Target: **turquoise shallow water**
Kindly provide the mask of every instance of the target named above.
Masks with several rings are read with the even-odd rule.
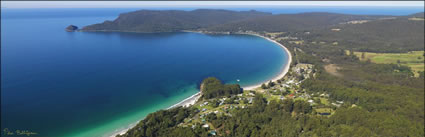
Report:
[[[127,128],[131,124],[141,119],[151,112],[166,108],[196,93],[202,79],[211,76],[215,76],[227,83],[235,83],[238,78],[242,86],[253,85],[271,78],[280,72],[285,63],[287,56],[280,47],[269,41],[258,37],[246,35],[207,35],[195,33],[161,33],[151,34],[108,32],[65,32],[64,28],[70,24],[81,26],[113,19],[117,16],[76,16],[76,12],[71,16],[57,17],[53,16],[2,18],[1,64],[1,106],[2,110],[1,121],[2,129],[7,128],[11,130],[27,130],[38,133],[39,137],[54,137],[65,136],[92,137],[108,135],[119,129]]]

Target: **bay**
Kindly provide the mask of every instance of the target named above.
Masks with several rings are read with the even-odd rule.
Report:
[[[125,128],[143,118],[149,113],[166,108],[198,92],[200,81],[207,77],[213,76],[219,78],[225,83],[238,83],[244,86],[257,84],[268,80],[280,72],[285,63],[287,56],[280,47],[269,41],[259,37],[247,35],[208,35],[196,33],[156,33],[150,34],[118,32],[67,32],[63,29],[70,24],[81,26],[113,19],[117,16],[102,16],[96,17],[79,16],[61,17],[38,16],[29,18],[23,17],[2,19],[1,84],[2,129],[7,128],[13,130],[27,130],[38,133],[38,136],[48,137],[69,136],[78,136],[85,137],[109,134],[119,129]],[[235,81],[240,78],[240,82]]]

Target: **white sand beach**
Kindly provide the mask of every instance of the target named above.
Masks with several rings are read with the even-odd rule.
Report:
[[[187,98],[176,104],[175,104],[168,108],[166,109],[170,109],[172,108],[181,106],[186,107],[187,107],[196,103],[196,101],[200,98],[201,94],[201,92],[199,92]]]
[[[256,36],[261,37],[270,41],[278,45],[287,53],[288,57],[288,61],[284,68],[282,69],[280,73],[273,78],[272,77],[271,81],[275,82],[279,79],[283,78],[289,70],[291,62],[292,62],[292,56],[290,52],[286,47],[279,43],[271,39],[260,35],[254,34],[246,34],[248,35],[252,35]],[[251,90],[256,88],[261,87],[262,82],[261,84],[255,85],[244,87],[242,88],[245,90]],[[269,79],[268,81],[264,81],[266,82],[270,81]]]
[[[201,92],[197,92],[197,93],[181,101],[180,102],[169,107],[166,109],[169,109],[181,106],[185,107],[189,107],[191,105],[195,104],[197,100],[201,97]],[[118,130],[108,137],[115,137],[117,135],[121,135],[125,134],[128,130],[134,127],[139,121],[137,121],[137,122],[130,125],[126,128],[121,130]]]

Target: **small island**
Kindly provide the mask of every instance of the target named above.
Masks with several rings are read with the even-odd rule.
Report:
[[[78,30],[78,27],[74,25],[70,25],[64,29],[66,30],[64,31],[72,32]]]

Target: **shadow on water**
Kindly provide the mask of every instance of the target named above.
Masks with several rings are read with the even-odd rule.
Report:
[[[165,37],[170,37],[178,35],[183,33],[185,32],[171,32],[153,33],[149,33],[131,32],[127,32],[109,31],[98,31],[100,32],[92,31],[83,31],[80,33],[94,34],[102,36],[102,35],[107,36],[118,36],[127,39],[162,39]]]

